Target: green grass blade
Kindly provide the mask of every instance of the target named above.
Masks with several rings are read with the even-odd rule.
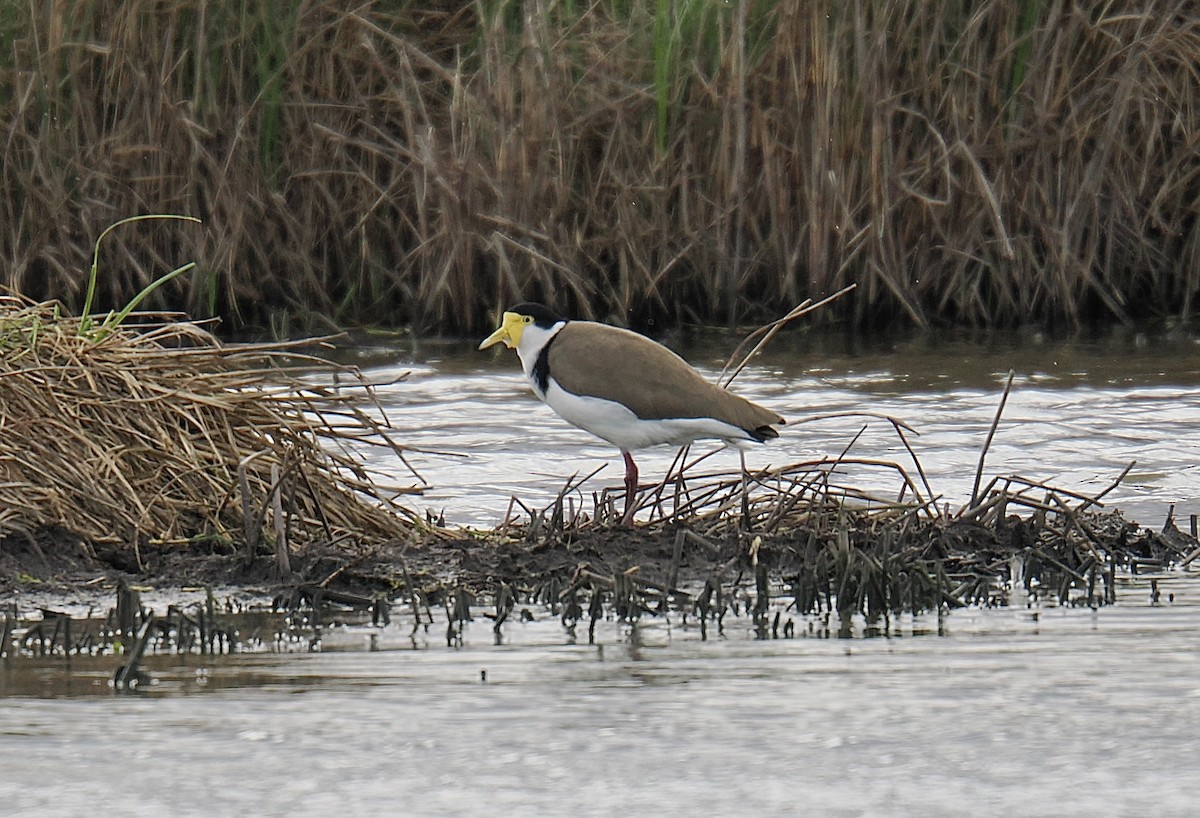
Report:
[[[99,254],[101,244],[106,236],[119,226],[135,222],[151,220],[174,220],[201,223],[197,217],[172,214],[143,214],[119,220],[110,225],[99,235],[94,244],[93,256],[79,329],[80,334],[87,334],[93,327],[92,310],[99,271]],[[194,265],[193,263],[170,273],[147,286],[130,303],[136,305],[157,287]],[[104,320],[103,329],[111,329],[112,313]],[[128,306],[120,312],[122,319],[128,315],[132,308]]]
[[[98,330],[96,340],[100,340],[108,334],[111,330],[120,325],[137,306],[156,289],[172,280],[183,273],[196,267],[196,262],[190,262],[173,270],[157,279],[146,286],[136,295],[118,312],[109,314]]]

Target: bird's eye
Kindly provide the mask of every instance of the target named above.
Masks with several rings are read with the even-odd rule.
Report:
[[[527,324],[532,322],[533,320],[532,316],[523,316],[523,322]]]

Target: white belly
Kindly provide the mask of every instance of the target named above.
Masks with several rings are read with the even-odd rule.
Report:
[[[624,450],[633,450],[661,444],[685,445],[699,439],[722,439],[731,443],[749,442],[754,440],[738,427],[710,418],[676,418],[656,420],[642,420],[620,403],[599,398],[576,395],[564,390],[551,377],[544,401],[563,419]]]

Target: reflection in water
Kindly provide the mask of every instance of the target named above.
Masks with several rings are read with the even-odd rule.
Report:
[[[598,645],[569,644],[558,618],[540,610],[533,622],[509,621],[499,648],[485,619],[468,626],[459,649],[418,633],[399,619],[384,629],[361,626],[331,631],[322,653],[151,658],[148,668],[158,681],[149,695],[118,698],[100,691],[115,662],[72,659],[76,686],[56,700],[21,694],[0,699],[0,801],[5,815],[92,815],[95,805],[119,802],[125,816],[241,815],[286,816],[405,814],[606,815],[634,804],[641,814],[690,815],[701,802],[710,814],[798,814],[878,815],[961,815],[966,802],[971,814],[1191,814],[1200,786],[1189,770],[1200,760],[1200,655],[1195,643],[1200,614],[1200,578],[1174,575],[1158,578],[1175,603],[1152,608],[1148,579],[1132,580],[1112,607],[1020,609],[957,610],[946,617],[945,637],[935,637],[936,617],[903,617],[887,639],[813,639],[804,619],[794,639],[755,641],[750,618],[727,618],[725,638],[700,642],[696,626],[650,619],[636,630],[609,620],[597,628]],[[63,660],[0,662],[0,683],[6,691],[31,666],[46,685],[64,684]]]
[[[746,450],[751,468],[807,461],[838,455],[866,425],[849,455],[888,460],[910,468],[911,458],[889,423],[860,416],[804,420],[838,413],[867,412],[900,418],[920,434],[909,438],[934,489],[952,509],[967,501],[979,456],[1010,368],[1016,371],[1014,388],[987,458],[985,477],[1016,475],[1091,495],[1106,489],[1132,460],[1138,462],[1124,483],[1105,499],[1141,523],[1158,526],[1174,502],[1181,517],[1200,510],[1200,349],[1189,343],[1162,350],[1095,344],[973,346],[921,340],[889,350],[850,353],[817,349],[771,351],[739,376],[738,392],[783,414],[791,422],[779,440]],[[560,420],[529,393],[513,355],[480,353],[467,343],[424,348],[414,364],[410,353],[363,352],[368,375],[385,382],[398,371],[412,370],[410,380],[379,390],[400,442],[447,455],[415,454],[411,460],[431,486],[413,505],[445,512],[448,524],[490,527],[500,522],[514,494],[533,508],[547,505],[568,480],[605,467],[575,494],[576,504],[591,509],[592,493],[621,484],[620,460],[613,448]],[[675,451],[662,446],[644,453],[643,480],[659,480],[671,463]],[[894,490],[894,476],[860,469],[844,479],[870,489]],[[391,455],[380,449],[366,452],[374,467],[404,482],[412,479]],[[724,345],[719,352],[700,347],[685,355],[707,373],[719,372]],[[733,452],[722,452],[705,462],[712,469],[735,470],[739,461]],[[700,454],[716,446],[702,441],[692,450]]]

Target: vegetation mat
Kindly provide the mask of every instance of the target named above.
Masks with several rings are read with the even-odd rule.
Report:
[[[324,541],[407,537],[418,523],[395,499],[410,488],[382,489],[349,449],[366,441],[391,448],[401,458],[404,449],[391,441],[380,414],[369,412],[370,388],[355,372],[306,355],[300,343],[223,345],[200,325],[171,316],[134,315],[135,326],[65,317],[57,305],[0,296],[0,576],[13,580],[4,563],[27,551],[46,569],[73,555],[136,572],[147,572],[151,555],[173,553],[249,554],[268,540],[275,545],[278,571],[287,575],[287,553]],[[346,386],[332,385],[335,372]]]

